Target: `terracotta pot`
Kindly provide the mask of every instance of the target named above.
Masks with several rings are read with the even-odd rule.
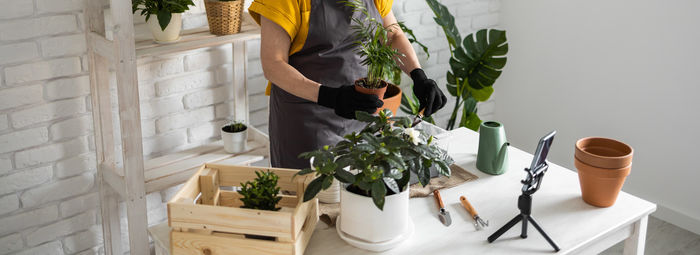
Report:
[[[399,108],[401,103],[402,92],[400,88],[393,84],[384,81],[382,82],[388,84],[381,88],[376,89],[366,88],[358,84],[364,81],[367,78],[362,78],[355,81],[355,90],[360,93],[377,95],[385,104],[377,110],[375,114],[383,109],[387,109],[391,110],[393,114],[397,114]]]
[[[631,168],[631,163],[625,167],[616,169],[610,169],[597,167],[586,164],[575,158],[575,166],[578,171],[580,185],[583,199],[586,203],[599,207],[609,207],[614,204],[627,176],[629,175]]]
[[[575,147],[575,158],[586,164],[596,167],[612,169],[617,169],[626,167],[631,164],[633,156],[633,149],[628,145],[622,142],[608,138],[596,137],[588,137],[577,140]]]

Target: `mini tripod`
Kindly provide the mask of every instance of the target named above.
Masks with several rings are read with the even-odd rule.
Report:
[[[556,244],[537,223],[531,215],[532,199],[532,194],[536,192],[540,187],[544,174],[548,168],[547,163],[543,163],[536,167],[535,171],[532,171],[528,168],[524,168],[528,175],[525,180],[520,181],[523,183],[522,193],[519,197],[518,202],[518,206],[520,213],[490,236],[486,239],[491,243],[497,239],[516,224],[522,221],[522,231],[520,236],[523,238],[527,238],[528,223],[529,221],[557,252],[561,249]]]

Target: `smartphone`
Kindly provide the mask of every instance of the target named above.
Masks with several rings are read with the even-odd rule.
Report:
[[[541,138],[539,142],[530,167],[530,171],[535,171],[538,166],[545,163],[547,156],[554,138],[556,131],[552,131]]]

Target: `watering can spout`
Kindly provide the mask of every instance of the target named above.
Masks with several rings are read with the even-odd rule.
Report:
[[[504,142],[506,143],[503,143],[499,151],[497,156],[494,158],[493,165],[494,169],[501,169],[504,163],[507,156],[507,149],[510,144],[509,142]]]

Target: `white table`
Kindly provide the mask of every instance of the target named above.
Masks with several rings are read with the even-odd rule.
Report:
[[[523,170],[532,161],[532,155],[514,147],[509,148],[509,169],[504,175],[492,176],[481,172],[474,167],[478,145],[478,133],[462,128],[450,132],[449,136],[439,139],[440,144],[447,147],[449,154],[455,159],[456,163],[480,178],[449,189],[441,190],[441,195],[452,218],[452,226],[446,227],[439,222],[435,202],[432,197],[410,199],[410,213],[416,229],[414,235],[398,247],[381,254],[552,254],[554,250],[530,223],[527,240],[520,238],[520,222],[493,243],[488,243],[486,238],[519,213],[517,202],[522,186],[520,182],[526,174]],[[599,208],[586,204],[581,198],[577,173],[552,163],[544,177],[542,187],[533,196],[532,216],[559,246],[562,254],[596,254],[620,242],[625,240],[625,254],[644,254],[648,215],[656,210],[656,205],[621,191],[615,205],[609,208]],[[335,229],[319,221],[305,254],[335,255],[371,253],[349,245],[339,238]],[[156,246],[156,254],[169,254],[169,227],[164,223],[148,228]],[[459,199],[460,195],[465,195],[483,218],[490,220],[490,228],[476,232],[470,215],[460,205]]]
[[[543,254],[554,253],[553,249],[530,223],[527,240],[520,238],[520,223],[512,228],[493,243],[487,243],[487,237],[519,213],[516,203],[522,187],[521,181],[526,174],[523,170],[532,161],[532,155],[514,147],[509,148],[509,170],[499,177],[485,174],[476,169],[475,164],[478,145],[478,133],[462,128],[450,132],[449,138],[440,139],[441,146],[447,144],[449,154],[455,159],[456,163],[480,178],[440,192],[452,219],[452,226],[446,227],[439,222],[435,202],[432,197],[410,199],[410,213],[416,229],[414,235],[398,247],[381,254]],[[540,190],[533,195],[532,216],[559,246],[562,254],[597,254],[621,241],[625,241],[625,254],[643,254],[645,241],[648,216],[656,210],[657,205],[621,191],[615,205],[609,208],[599,208],[586,204],[581,198],[577,173],[552,163],[545,175]],[[319,223],[306,250],[306,254],[330,254],[337,255],[370,253],[349,245],[339,238],[334,228],[329,228],[325,223]],[[483,218],[490,220],[490,228],[476,232],[471,218],[459,201],[460,195],[465,195]],[[533,137],[533,152],[536,145]]]

